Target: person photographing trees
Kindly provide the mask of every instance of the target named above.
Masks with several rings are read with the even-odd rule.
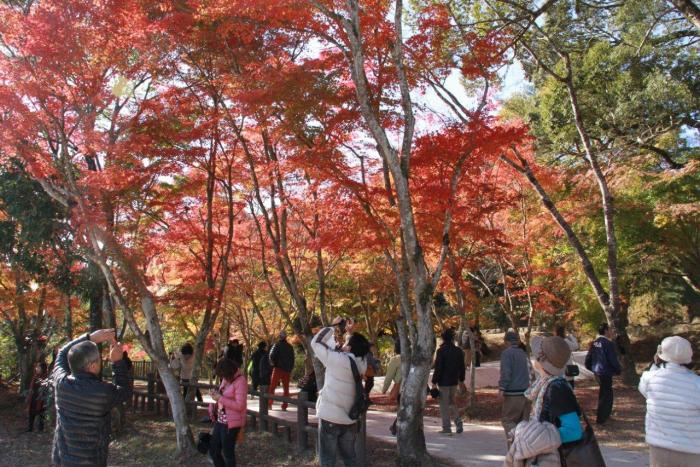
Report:
[[[335,467],[338,453],[347,467],[354,467],[358,466],[355,444],[357,433],[357,418],[353,418],[352,411],[358,399],[362,396],[361,378],[367,367],[366,356],[369,351],[369,341],[359,333],[346,333],[345,345],[337,350],[333,327],[326,327],[317,333],[310,343],[314,353],[326,369],[324,386],[317,401],[316,410],[319,421],[318,439],[320,467]]]
[[[111,425],[110,410],[131,398],[133,384],[123,357],[123,349],[121,343],[116,342],[114,329],[103,329],[82,336],[66,344],[58,353],[52,375],[53,383],[55,387],[56,411],[56,428],[53,441],[52,458],[54,464],[68,466],[75,465],[106,466]],[[98,344],[110,342],[109,358],[112,363],[113,379],[112,383],[103,382],[100,378],[101,368],[101,357]]]

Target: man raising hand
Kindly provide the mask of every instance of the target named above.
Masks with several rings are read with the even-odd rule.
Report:
[[[56,413],[56,427],[53,443],[53,464],[65,466],[84,465],[103,467],[107,465],[108,446],[111,427],[110,410],[131,397],[133,385],[125,363],[122,359],[123,351],[122,345],[115,341],[115,329],[102,329],[73,340],[59,350],[52,376],[55,387]],[[100,379],[101,367],[101,357],[97,343],[110,342],[110,359],[112,363],[113,383],[104,382]]]

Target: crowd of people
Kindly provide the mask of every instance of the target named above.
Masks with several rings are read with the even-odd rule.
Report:
[[[500,361],[501,419],[507,451],[505,466],[549,466],[572,465],[584,458],[584,465],[605,465],[593,434],[593,426],[607,424],[614,407],[613,378],[622,372],[616,341],[607,323],[602,323],[587,352],[584,365],[600,386],[594,425],[580,407],[574,388],[581,371],[572,354],[580,348],[577,339],[562,326],[555,327],[552,337],[533,337],[528,348],[515,331],[506,331]],[[52,458],[56,465],[106,465],[110,433],[110,412],[129,399],[133,387],[132,364],[122,345],[115,340],[113,328],[88,333],[60,348],[51,364],[38,363],[30,383],[27,398],[28,431],[44,429],[48,403],[56,404],[56,422]],[[375,376],[383,372],[376,346],[355,329],[352,320],[337,318],[330,326],[322,328],[311,340],[311,348],[323,367],[322,388],[314,371],[307,372],[298,385],[315,403],[319,421],[318,452],[321,467],[335,466],[338,457],[348,466],[359,466],[355,449],[358,419],[369,405]],[[700,466],[700,430],[695,422],[700,414],[700,377],[689,369],[693,353],[691,343],[678,335],[662,340],[652,363],[642,376],[638,389],[647,401],[646,438],[652,467]],[[288,399],[296,351],[282,330],[269,350],[267,342],[260,342],[247,359],[242,345],[234,338],[220,353],[214,368],[218,384],[210,392],[209,418],[213,424],[205,448],[216,467],[236,466],[236,448],[245,427],[248,395],[248,376],[255,392],[266,386],[271,395],[281,384],[284,397]],[[463,423],[456,403],[457,395],[466,393],[465,379],[468,368],[485,347],[481,334],[472,329],[470,338],[458,343],[454,329],[446,329],[436,350],[428,393],[439,400],[443,434],[463,433]],[[199,388],[190,384],[194,365],[194,347],[187,342],[170,355],[170,368],[179,376],[185,394],[203,400]],[[401,345],[395,340],[394,353],[386,365],[381,391],[398,404],[401,399]],[[101,343],[108,343],[113,375],[112,383],[101,380]],[[396,436],[398,430],[396,418],[388,429]]]

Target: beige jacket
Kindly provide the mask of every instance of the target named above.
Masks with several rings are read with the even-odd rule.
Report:
[[[561,467],[561,462],[558,451],[561,441],[558,429],[552,424],[548,422],[540,422],[537,420],[527,420],[519,423],[515,429],[513,442],[510,447],[504,463],[504,467],[524,467],[535,465],[542,467]]]

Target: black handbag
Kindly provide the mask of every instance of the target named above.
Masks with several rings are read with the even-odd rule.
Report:
[[[355,399],[348,415],[351,420],[358,420],[362,415],[366,413],[369,407],[369,401],[363,389],[361,378],[357,366],[353,357],[347,356],[350,360],[351,368],[355,382],[356,390]]]
[[[559,449],[562,467],[606,467],[606,465],[596,438],[591,424],[586,415],[582,411],[582,415],[586,425],[582,439],[576,442],[566,444],[561,446]]]
[[[570,377],[574,377],[579,376],[580,372],[578,365],[574,364],[570,364],[572,365],[566,365],[565,374],[565,376]]]
[[[209,450],[210,443],[212,436],[210,432],[200,432],[198,436],[197,450],[202,454],[208,454]]]

